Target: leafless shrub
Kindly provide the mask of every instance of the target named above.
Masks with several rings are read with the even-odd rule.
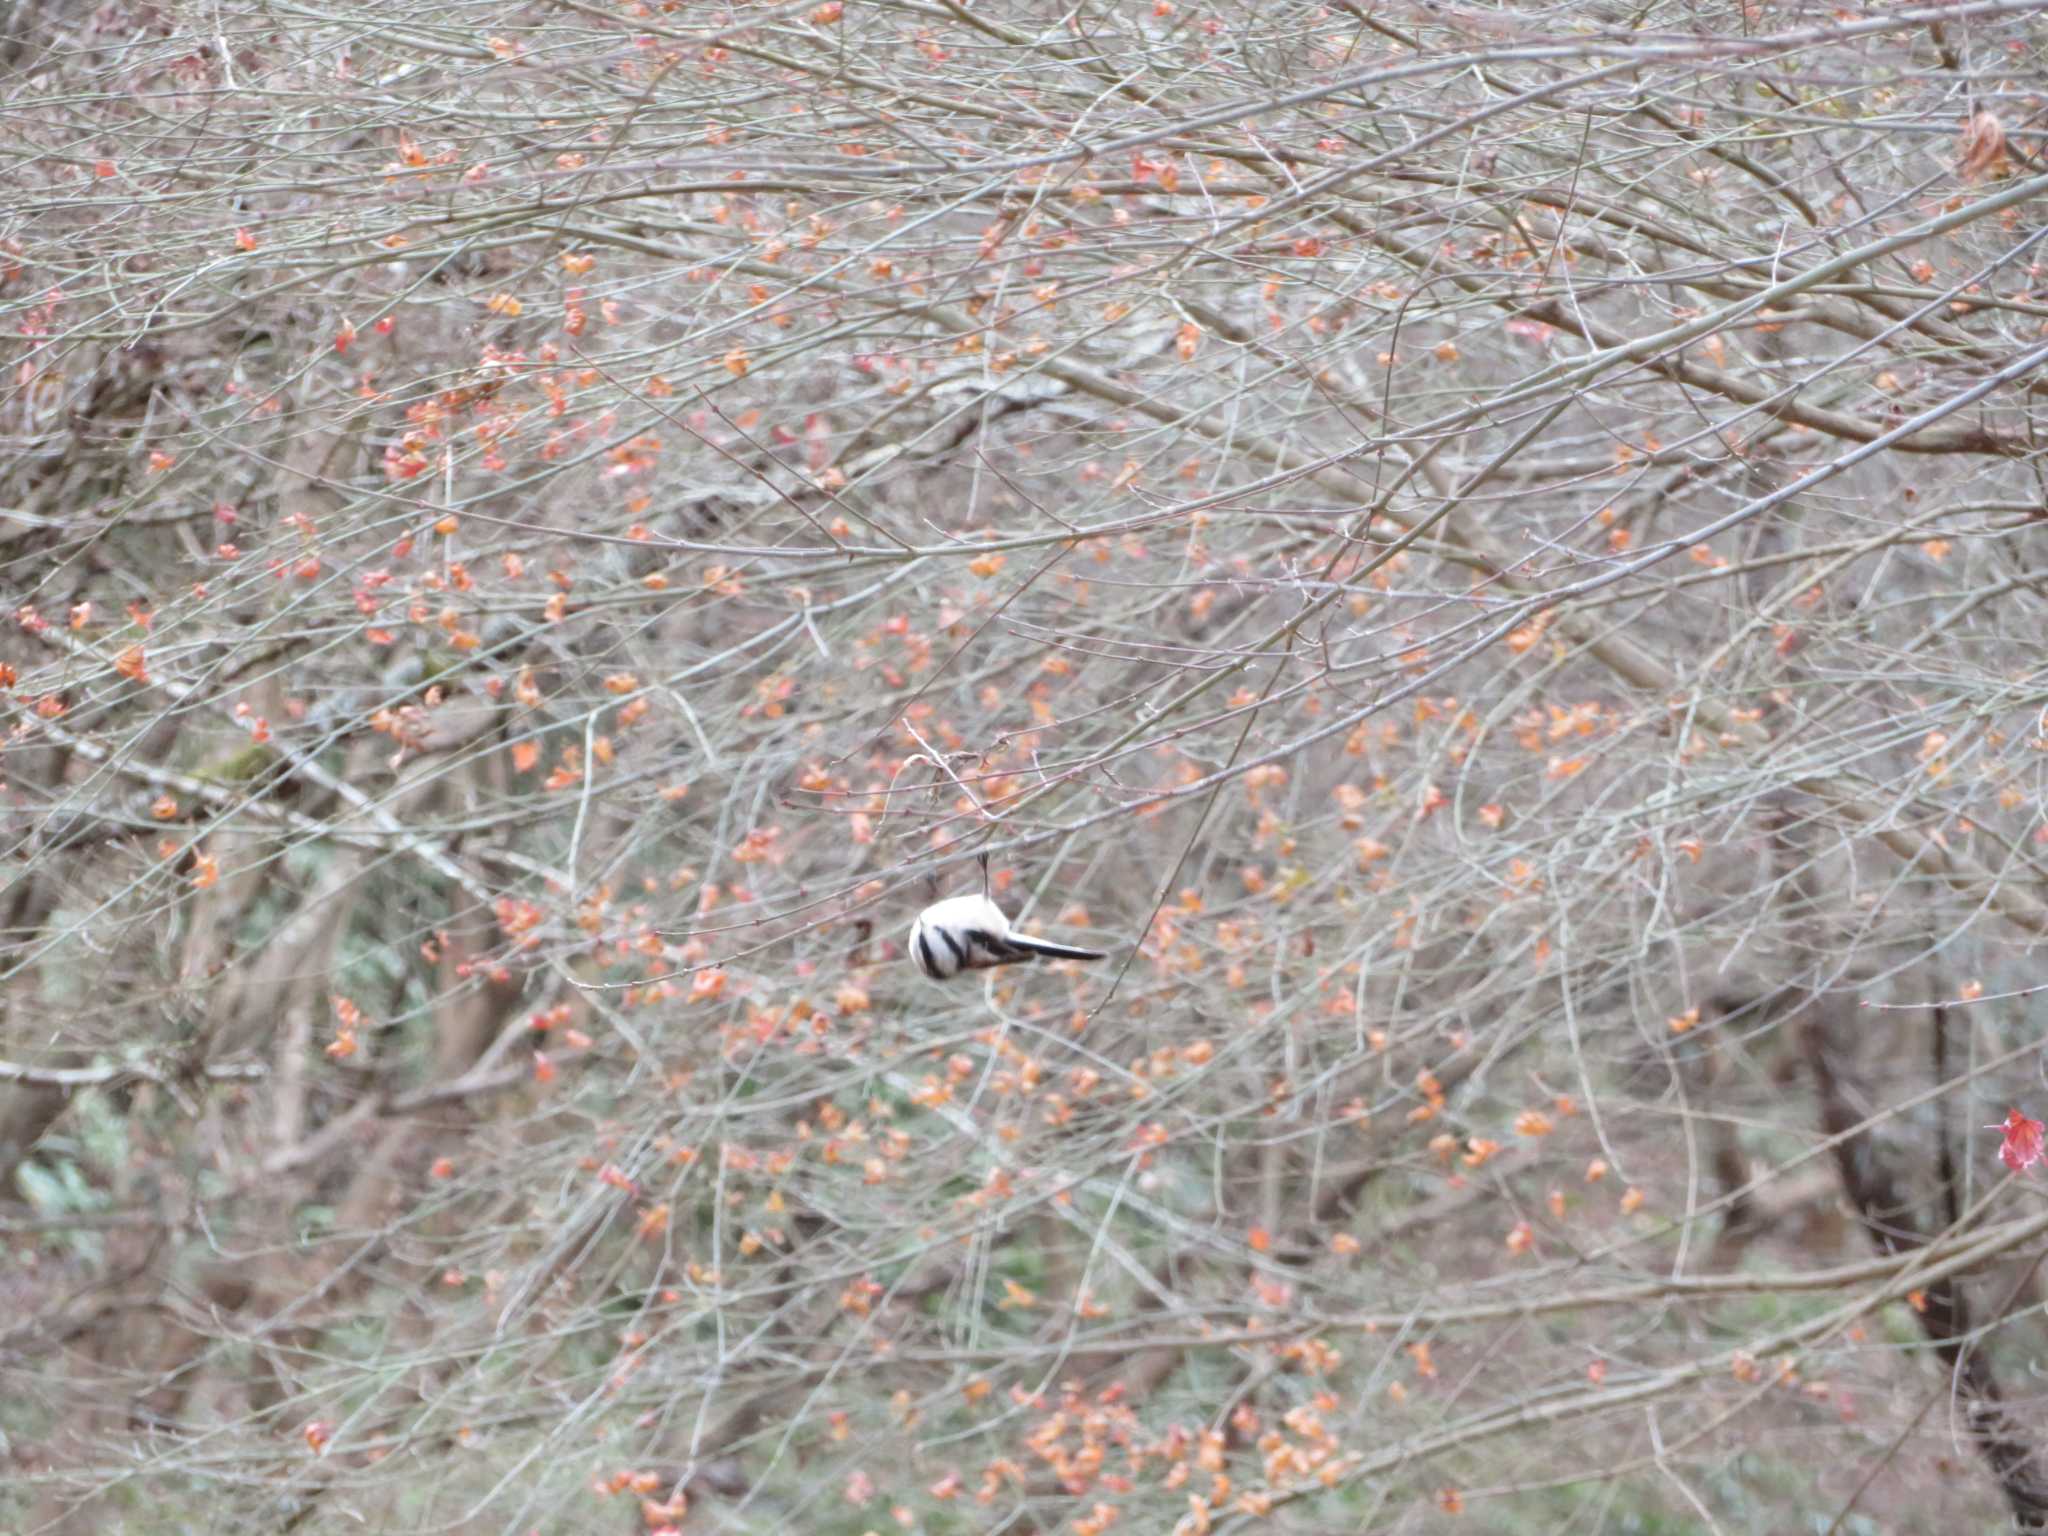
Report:
[[[10,1529],[1068,1531],[1487,1527],[1837,1529],[2048,1521],[2037,1429],[2039,1202],[1983,1127],[2041,1107],[2031,959],[2048,923],[2043,786],[2041,136],[2029,4],[1550,11],[1432,6],[895,4],[300,7],[15,7],[0,45],[0,434],[7,870],[0,948],[0,1521]],[[912,914],[986,859],[1005,906],[1114,956],[930,985],[901,954]]]

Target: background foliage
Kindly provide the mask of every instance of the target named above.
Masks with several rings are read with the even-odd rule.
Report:
[[[5,877],[0,926],[0,1525],[28,1532],[141,1531],[1414,1531],[2048,1527],[2038,1383],[2046,1209],[1985,1127],[2043,1101],[2032,960],[2047,923],[2041,77],[2038,4],[1510,6],[986,0],[0,7],[0,553]],[[1113,957],[928,984],[901,953],[916,908],[982,877],[1013,913]]]

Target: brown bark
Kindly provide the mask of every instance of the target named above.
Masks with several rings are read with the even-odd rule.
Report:
[[[2019,1531],[2048,1531],[2048,1465],[2026,1422],[2007,1405],[1999,1379],[1975,1331],[1982,1328],[1959,1279],[1943,1279],[1926,1287],[1917,1319],[1950,1376],[1966,1430],[1996,1478]],[[1830,1137],[1841,1137],[1832,1152],[1845,1194],[1874,1245],[1882,1254],[1899,1254],[1924,1246],[1930,1237],[1915,1215],[1917,1202],[1891,1154],[1867,1131],[1845,1134],[1865,1118],[1855,1103],[1843,1067],[1854,1020],[1833,1000],[1817,999],[1808,1006],[1800,1024],[1808,1063],[1813,1073],[1821,1126]]]

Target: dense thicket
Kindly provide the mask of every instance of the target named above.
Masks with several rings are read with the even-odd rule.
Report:
[[[2048,1522],[2038,1265],[2048,1240],[2024,1119],[2047,1103],[2031,996],[2048,915],[2043,104],[2038,5],[1585,7],[987,0],[337,5],[230,0],[0,11],[0,869],[0,1527],[24,1531],[1144,1531],[1878,1529]],[[1012,913],[1113,956],[930,984],[902,956],[917,908],[983,878]]]

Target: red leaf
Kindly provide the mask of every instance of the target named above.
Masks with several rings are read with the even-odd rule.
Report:
[[[2014,1173],[2023,1172],[2044,1158],[2044,1126],[2042,1121],[2030,1118],[2015,1108],[2010,1110],[2001,1126],[1995,1128],[2004,1132],[1999,1156]]]

